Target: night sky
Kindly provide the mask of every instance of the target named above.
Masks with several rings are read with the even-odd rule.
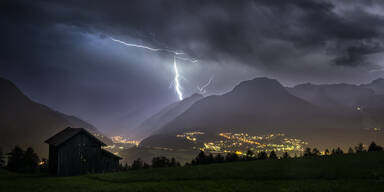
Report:
[[[111,38],[160,49],[168,49],[186,53],[188,57],[199,59],[198,63],[178,61],[182,91],[185,96],[198,92],[197,86],[202,86],[212,78],[212,83],[206,89],[205,95],[219,94],[230,90],[241,81],[264,76],[277,79],[287,87],[304,82],[323,83],[345,82],[358,84],[368,82],[379,77],[384,77],[384,53],[384,0],[338,0],[334,1],[298,0],[163,0],[118,0],[112,1],[90,0],[68,0],[64,1],[46,0],[1,0],[0,5],[0,76],[11,80],[27,95],[36,101],[47,105],[58,111],[77,116],[93,124],[108,134],[115,134],[121,131],[128,132],[138,124],[143,118],[168,104],[179,100],[174,89],[173,55],[163,52],[153,52],[116,43]]]

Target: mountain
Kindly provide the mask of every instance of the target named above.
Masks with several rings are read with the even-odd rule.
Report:
[[[157,138],[167,138],[168,143],[177,142],[176,134],[191,131],[200,131],[212,136],[222,132],[245,133],[256,135],[280,132],[296,137],[301,138],[308,142],[313,146],[321,147],[334,146],[349,146],[372,138],[366,135],[365,126],[372,128],[374,126],[370,121],[368,125],[363,111],[359,111],[355,105],[359,104],[360,98],[371,98],[374,94],[371,90],[363,88],[356,90],[348,85],[334,86],[329,91],[322,92],[319,88],[310,86],[306,89],[305,85],[296,89],[298,93],[292,94],[294,91],[285,88],[276,80],[265,78],[257,78],[239,84],[231,91],[223,95],[218,95],[206,97],[193,104],[190,108],[173,120],[164,126],[159,131],[160,135],[154,135],[143,140],[140,145],[146,147],[150,146],[167,147],[172,144],[165,145],[163,140]],[[340,105],[340,108],[355,106],[354,110],[331,110],[328,108],[334,105]],[[342,91],[349,90],[345,95],[337,93],[331,93],[333,89]],[[348,97],[349,93],[353,95],[351,98]],[[308,90],[308,93],[300,90]],[[307,99],[312,97],[316,99]]]
[[[371,89],[355,85],[345,84],[314,85],[312,84],[302,84],[296,86],[292,88],[287,88],[291,94],[303,99],[316,105],[324,108],[336,110],[344,109],[347,110],[356,110],[356,108],[367,105],[369,101],[376,97],[375,91]]]
[[[368,84],[359,85],[362,87],[372,89],[377,94],[379,94],[384,95],[384,80],[383,78],[379,78],[375,80]]]
[[[150,117],[146,120],[139,126],[134,130],[136,131],[130,134],[135,135],[136,138],[141,139],[157,133],[158,130],[165,125],[178,116],[183,113],[192,105],[196,102],[203,98],[203,96],[199,94],[193,94],[193,95],[189,97],[177,102],[167,106],[159,112]]]
[[[383,115],[384,117],[384,95],[380,95],[377,90],[379,90],[382,80],[378,79],[369,84],[365,85],[335,84],[320,85],[306,84],[298,85],[292,88],[287,88],[291,94],[303,99],[316,105],[316,106],[324,108],[332,111],[344,113],[354,113],[358,112],[361,126],[360,129],[371,129],[378,128],[382,129],[384,122]]]
[[[199,101],[194,104],[184,113],[163,127],[161,132],[172,133],[189,130],[201,130],[206,132],[244,131],[253,132],[258,133],[274,129],[284,121],[300,121],[307,116],[323,114],[321,109],[312,104],[292,95],[279,83],[275,80],[264,78],[258,78],[253,80],[242,82],[230,92],[220,96],[210,96]],[[275,120],[278,116],[279,120]]]
[[[100,138],[108,144],[111,143],[111,140],[102,135],[94,126],[73,116],[70,116],[53,110],[48,107],[33,101],[23,94],[11,81],[1,78],[0,79],[0,146],[8,150],[16,145],[23,147],[33,147],[40,156],[47,156],[48,150],[48,146],[43,142],[48,138],[67,127],[81,127],[86,129]]]

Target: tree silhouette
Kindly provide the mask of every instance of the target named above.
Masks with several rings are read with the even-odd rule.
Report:
[[[214,161],[214,162],[219,163],[225,162],[223,161],[225,160],[224,157],[220,154],[219,154],[215,156]]]
[[[291,156],[287,153],[289,152],[284,152],[282,158],[285,159],[289,159],[290,157]]]
[[[362,143],[360,143],[356,146],[355,147],[355,152],[358,153],[365,152],[365,151],[364,147]]]
[[[139,169],[143,168],[144,164],[144,163],[141,159],[141,158],[136,159],[138,160],[134,160],[131,166],[131,169],[135,169],[133,170],[138,169]]]
[[[339,147],[337,149],[333,149],[332,151],[332,155],[340,155],[344,154],[343,150]]]
[[[270,152],[269,159],[275,160],[276,159],[278,159],[276,154],[273,150]]]
[[[312,156],[312,153],[311,148],[307,147],[304,152],[304,155],[305,157]]]
[[[310,155],[315,156],[320,156],[321,155],[320,151],[316,148],[315,147],[312,151],[312,154]]]
[[[4,161],[5,157],[3,151],[3,150],[0,146],[0,168],[5,166],[5,159]]]
[[[40,161],[38,156],[30,146],[25,152],[23,157],[22,160],[24,164],[23,168],[23,172],[33,173],[38,171],[39,167],[39,163]]]
[[[261,160],[267,159],[268,157],[266,152],[263,151],[258,154],[258,159]]]
[[[254,154],[253,151],[249,150],[248,150],[245,157],[245,160],[252,160],[254,158]]]
[[[22,171],[23,161],[24,152],[19,146],[15,146],[9,154],[7,168],[11,171]]]
[[[349,146],[348,153],[349,154],[353,154],[354,152],[352,148],[350,147]]]
[[[194,160],[195,164],[199,165],[200,164],[206,164],[207,162],[207,157],[204,152],[205,151],[200,151],[196,158]],[[193,162],[192,163],[193,165]]]
[[[143,169],[147,169],[150,168],[150,165],[145,162],[143,164]]]
[[[327,148],[324,152],[324,155],[329,155],[330,153],[328,149]]]
[[[383,151],[383,148],[375,143],[376,142],[372,142],[369,147],[368,150],[370,152]]]
[[[227,162],[231,162],[238,161],[239,160],[239,156],[235,153],[228,153],[226,156],[225,161]]]

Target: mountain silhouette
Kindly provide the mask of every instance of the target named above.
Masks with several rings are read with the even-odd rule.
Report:
[[[138,126],[135,130],[136,131],[130,134],[134,135],[136,138],[141,139],[157,133],[159,129],[168,123],[172,120],[173,120],[178,116],[186,111],[192,105],[199,100],[203,98],[203,96],[199,94],[193,94],[193,95],[175,103],[173,103],[167,106],[163,109],[150,117]]]
[[[96,134],[107,143],[111,143],[111,140],[104,136],[92,125],[73,116],[71,116],[55,111],[44,105],[34,102],[25,95],[10,81],[0,77],[0,146],[8,150],[16,145],[23,147],[33,147],[38,154],[46,157],[48,152],[48,146],[43,142],[48,138],[67,127],[81,127],[90,131],[91,133]]]
[[[365,141],[367,132],[363,129],[376,126],[379,124],[366,121],[365,111],[361,111],[357,110],[359,104],[361,99],[372,98],[377,98],[372,90],[356,86],[352,87],[348,85],[337,85],[324,89],[307,85],[303,85],[292,89],[283,87],[278,81],[267,78],[257,78],[252,80],[242,82],[231,91],[222,95],[209,96],[199,100],[195,103],[187,110],[176,118],[165,125],[157,132],[161,135],[154,135],[143,140],[141,145],[150,146],[157,146],[168,147],[173,145],[165,145],[163,140],[157,138],[159,137],[166,138],[169,143],[176,142],[175,135],[183,132],[196,131],[201,131],[208,135],[216,135],[221,132],[231,132],[236,133],[243,132],[255,135],[270,133],[282,132],[292,136],[302,138],[308,141],[315,146],[325,146],[340,145],[345,146]],[[339,105],[335,110],[329,108],[334,105]],[[341,93],[332,92],[333,89],[340,90]],[[340,94],[345,90],[349,91],[345,95]],[[349,108],[348,110],[337,110],[344,108]],[[350,99],[347,95],[353,95]]]

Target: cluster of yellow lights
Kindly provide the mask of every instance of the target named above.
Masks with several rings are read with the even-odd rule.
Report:
[[[130,140],[125,138],[121,136],[115,136],[111,137],[111,138],[113,142],[113,143],[122,144],[132,144],[138,146],[139,142],[139,141],[134,140]]]
[[[203,132],[187,132],[185,133],[176,135],[176,137],[180,138],[184,138],[190,141],[196,142],[197,141],[197,137],[198,135],[202,135],[205,133]]]
[[[299,139],[286,137],[285,134],[281,133],[270,134],[258,136],[254,135],[250,135],[246,133],[225,133],[219,133],[218,135],[224,139],[220,140],[205,142],[203,144],[199,149],[203,151],[208,151],[214,153],[235,153],[239,155],[245,155],[247,150],[251,150],[258,153],[262,151],[268,152],[272,151],[283,152],[295,151],[300,152],[304,151],[304,146],[308,144],[308,143]],[[187,132],[185,133],[176,135],[176,137],[185,139],[194,142],[198,140],[199,136],[204,134],[204,132]]]
[[[222,140],[213,142],[204,143],[202,150],[206,151],[217,152],[233,152],[237,154],[244,154],[247,152],[238,150],[239,148],[244,150],[245,149],[249,149],[255,152],[267,151],[277,151],[281,152],[290,151],[304,151],[304,145],[309,144],[299,139],[285,137],[285,135],[281,133],[264,135],[262,136],[252,136],[245,133],[219,133],[219,136],[223,137],[226,140]],[[270,143],[271,140],[278,137],[284,137],[280,142],[282,143],[278,144],[274,143]]]

